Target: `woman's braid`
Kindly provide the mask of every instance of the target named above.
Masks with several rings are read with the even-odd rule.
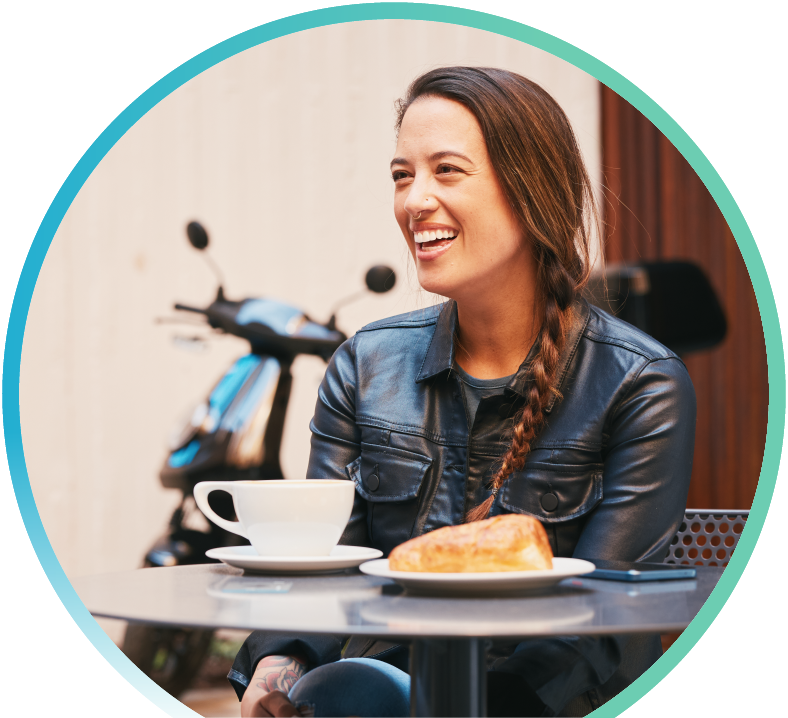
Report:
[[[543,300],[543,319],[539,335],[537,353],[530,367],[531,379],[527,391],[525,404],[521,412],[514,420],[511,445],[500,460],[499,467],[492,480],[492,495],[466,515],[466,521],[470,522],[485,519],[488,515],[498,491],[512,472],[522,470],[533,441],[544,422],[544,411],[553,396],[560,396],[557,387],[557,370],[560,354],[563,347],[572,304],[576,291],[576,283],[553,254],[542,250],[539,265],[540,284],[547,290]]]

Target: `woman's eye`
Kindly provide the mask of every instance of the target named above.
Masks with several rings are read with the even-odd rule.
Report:
[[[437,169],[437,174],[443,174],[456,173],[461,171],[457,168],[449,165],[439,165]]]
[[[392,178],[394,182],[407,177],[407,173],[403,171],[395,171],[393,172],[392,173]]]

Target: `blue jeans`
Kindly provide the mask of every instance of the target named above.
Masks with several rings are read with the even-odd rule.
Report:
[[[367,658],[351,658],[317,667],[302,677],[289,692],[289,699],[298,707],[307,705],[313,708],[315,718],[331,718],[357,716],[368,718],[410,716],[410,678],[408,674],[384,662]]]

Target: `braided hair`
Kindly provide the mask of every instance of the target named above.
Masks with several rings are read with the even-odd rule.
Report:
[[[535,439],[545,422],[545,410],[554,397],[559,398],[557,370],[571,316],[573,301],[587,281],[590,268],[590,228],[598,217],[590,182],[575,135],[563,110],[543,88],[526,78],[511,72],[492,68],[448,67],[431,70],[415,79],[397,105],[396,130],[400,129],[406,110],[419,98],[440,97],[458,102],[473,113],[480,126],[495,174],[514,213],[524,230],[537,266],[537,302],[539,327],[535,356],[530,365],[525,404],[515,417],[511,429],[511,444],[499,461],[491,482],[493,494],[467,514],[466,521],[486,519],[499,490],[513,471],[521,471]]]

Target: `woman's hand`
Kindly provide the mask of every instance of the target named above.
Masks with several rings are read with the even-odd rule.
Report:
[[[259,661],[251,681],[244,694],[241,703],[241,716],[245,718],[301,716],[287,697],[291,688],[306,671],[306,660],[300,656],[267,656]]]

